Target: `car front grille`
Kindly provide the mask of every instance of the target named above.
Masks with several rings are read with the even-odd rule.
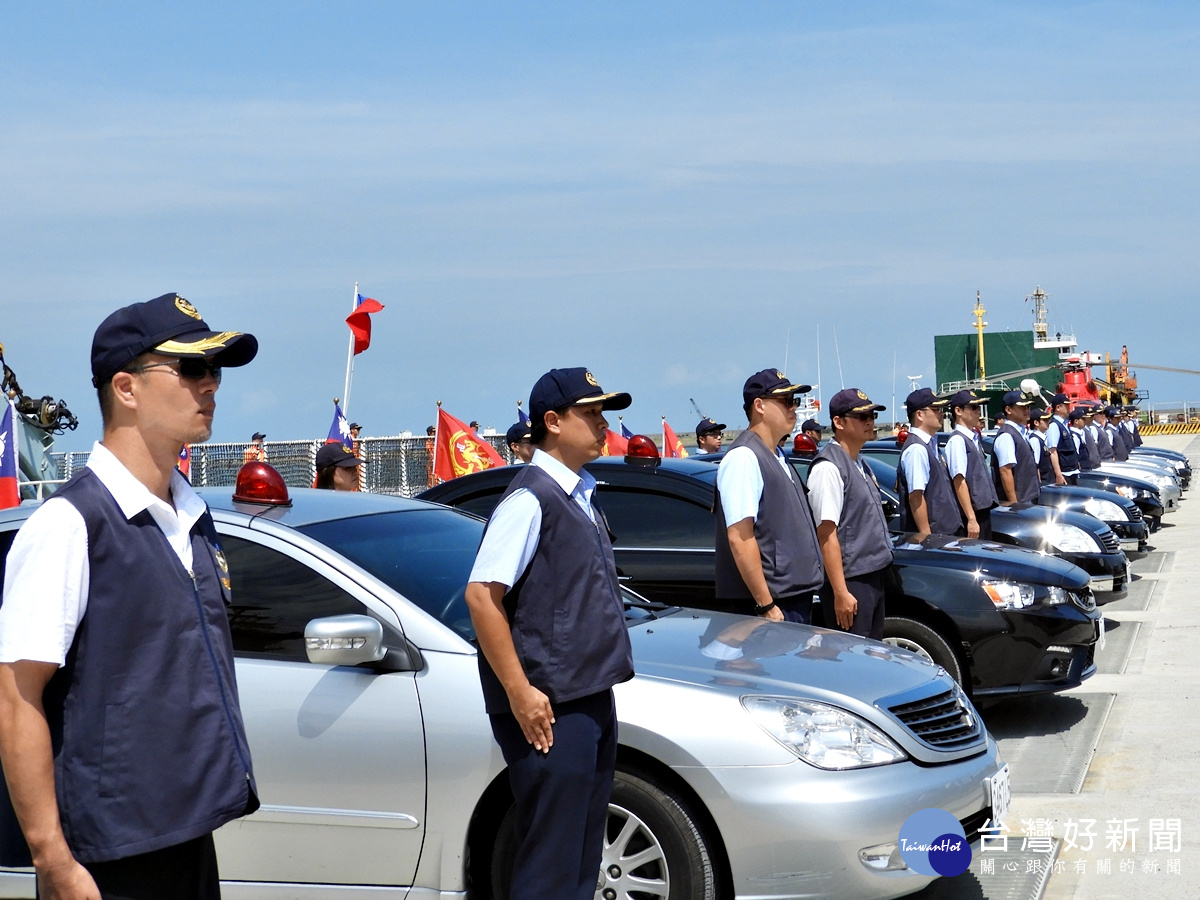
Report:
[[[1131,520],[1135,522],[1142,521],[1144,517],[1141,508],[1135,505],[1131,510],[1128,510]]]
[[[978,742],[982,731],[981,723],[960,689],[956,685],[953,690],[942,692],[924,699],[889,707],[889,711],[917,738],[928,745],[945,750],[958,750]]]
[[[1120,548],[1119,539],[1111,529],[1107,529],[1101,536],[1101,542],[1104,548],[1104,553],[1116,553]]]

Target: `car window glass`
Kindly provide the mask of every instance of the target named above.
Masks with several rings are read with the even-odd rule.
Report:
[[[466,638],[473,639],[474,633],[464,596],[466,584],[482,537],[484,523],[449,509],[431,507],[426,509],[366,516],[304,526],[300,531],[324,543],[365,569],[421,608]]]
[[[220,542],[229,564],[232,597],[229,618],[235,652],[242,656],[299,661],[305,661],[304,628],[311,619],[344,614],[367,614],[367,610],[355,598],[302,563],[278,551],[240,538],[225,536]]]
[[[712,549],[714,537],[714,520],[712,512],[704,506],[684,499],[662,494],[603,485],[598,494],[598,501],[604,512],[615,538],[614,545],[620,547]]]

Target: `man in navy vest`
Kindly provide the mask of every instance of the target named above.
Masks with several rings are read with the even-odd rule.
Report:
[[[597,482],[582,466],[600,456],[606,440],[605,409],[626,409],[632,401],[628,393],[605,393],[585,368],[552,369],[535,384],[530,397],[532,460],[514,479],[491,516],[467,585],[466,598],[478,639],[480,678],[493,733],[506,761],[515,800],[519,846],[514,862],[510,896],[514,900],[590,900],[596,891],[617,751],[616,719],[612,687],[633,677],[632,655],[607,525],[593,498]]]
[[[991,539],[991,509],[998,505],[993,477],[977,431],[981,422],[981,399],[971,389],[963,389],[951,396],[948,401],[954,425],[943,451],[957,501],[962,511],[969,538]]]
[[[993,442],[993,452],[995,464],[996,493],[1000,502],[1011,505],[1021,502],[1038,503],[1040,495],[1040,481],[1038,473],[1038,459],[1029,437],[1030,407],[1036,402],[1034,397],[1017,390],[1006,392],[1002,399],[1006,417]]]
[[[228,621],[229,575],[208,510],[175,467],[183,444],[209,440],[222,367],[245,366],[258,351],[252,335],[212,331],[184,298],[171,294],[117,310],[100,325],[92,342],[91,365],[103,421],[103,440],[94,445],[86,467],[29,518],[9,551],[0,619],[0,755],[11,800],[36,871],[39,896],[59,900],[187,900],[220,896],[212,831],[258,807],[237,693]],[[15,843],[5,834],[6,860]]]
[[[1051,398],[1050,408],[1053,414],[1045,434],[1046,445],[1055,477],[1053,483],[1060,485],[1077,485],[1080,470],[1078,449],[1071,434],[1066,418],[1070,409],[1070,399],[1065,393],[1057,393]]]
[[[875,439],[877,414],[887,408],[872,402],[863,391],[851,388],[837,392],[831,399],[828,407],[834,432],[833,438],[820,452],[811,469],[808,482],[827,579],[821,591],[821,611],[825,627],[841,629],[877,640],[883,640],[885,575],[893,560],[892,546],[876,480],[859,455],[866,441]]]
[[[906,397],[906,409],[911,427],[899,460],[897,488],[902,499],[902,529],[907,532],[961,536],[965,535],[961,512],[955,499],[949,475],[938,451],[936,436],[940,431],[947,400],[937,397],[930,388],[917,388]]]
[[[810,391],[812,386],[792,383],[779,371],[770,367],[751,376],[743,386],[743,407],[750,426],[737,437],[718,467],[715,501],[715,596],[746,613],[776,619],[811,623],[813,602],[825,578],[813,517],[803,485],[777,445],[791,433],[796,423],[796,394]]]

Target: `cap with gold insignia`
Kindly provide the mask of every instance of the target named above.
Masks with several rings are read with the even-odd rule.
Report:
[[[840,391],[831,398],[828,405],[830,416],[843,417],[851,413],[860,413],[885,411],[886,407],[872,402],[864,392],[855,388],[848,388]]]
[[[168,356],[206,358],[223,367],[236,367],[248,364],[257,354],[258,343],[254,335],[238,332],[214,332],[204,321],[197,310],[185,299],[173,292],[148,301],[123,307],[107,317],[96,330],[91,348],[91,363],[94,387],[100,387],[140,355],[151,351]]]
[[[553,369],[545,374],[535,383],[530,396],[530,416],[533,421],[541,421],[546,412],[575,405],[582,405],[600,402],[603,410],[621,410],[630,406],[632,401],[629,393],[605,393],[592,373],[584,367],[562,369]]]
[[[965,407],[983,402],[984,399],[975,394],[973,390],[969,389],[962,389],[949,396],[948,401],[948,405],[951,409]]]
[[[812,385],[791,383],[782,372],[774,368],[768,368],[754,374],[744,383],[743,394],[744,406],[748,407],[756,399],[762,397],[776,397],[809,392]]]

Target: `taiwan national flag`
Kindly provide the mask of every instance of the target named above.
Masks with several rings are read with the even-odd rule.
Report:
[[[506,464],[504,460],[490,443],[479,438],[471,428],[439,407],[434,452],[433,474],[444,481],[463,475]]]
[[[0,509],[14,507],[20,504],[20,495],[18,479],[18,454],[16,421],[17,423],[17,411],[9,399],[4,405],[3,412],[0,416]]]
[[[371,340],[371,323],[370,314],[384,310],[383,305],[371,298],[365,298],[360,294],[356,294],[356,306],[354,311],[345,319],[352,332],[354,340],[353,355],[357,355],[369,348]]]
[[[353,441],[348,423],[340,408],[340,404],[335,401],[335,414],[325,443],[342,443],[347,450],[353,453]]]
[[[633,437],[634,433],[627,428],[622,419],[620,424],[621,434],[622,437],[627,440]]]
[[[518,421],[522,426],[530,426],[530,417],[523,411],[518,404],[517,412],[518,410]]]
[[[613,431],[606,429],[605,444],[601,454],[603,456],[623,456],[627,453],[628,447],[628,439]]]
[[[663,458],[683,458],[688,456],[686,449],[682,446],[673,430],[669,425],[664,417],[662,421],[663,435]]]

